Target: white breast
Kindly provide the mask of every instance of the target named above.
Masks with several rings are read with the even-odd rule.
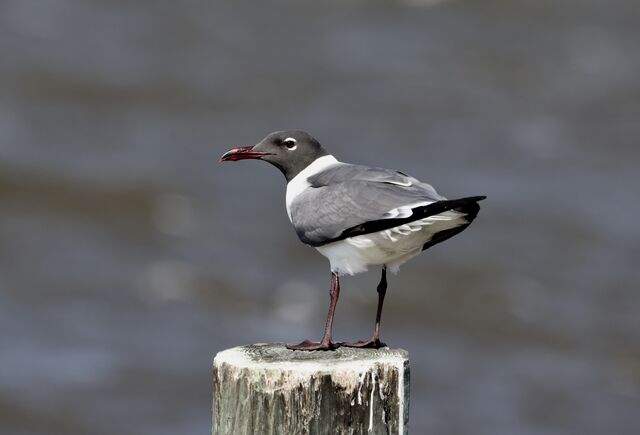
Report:
[[[308,178],[340,162],[333,156],[331,155],[327,155],[318,158],[288,182],[286,193],[286,210],[291,222],[291,205],[296,197],[310,186]]]

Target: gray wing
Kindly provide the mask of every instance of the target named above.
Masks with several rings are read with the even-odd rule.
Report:
[[[330,168],[309,178],[310,187],[296,197],[290,206],[292,223],[298,235],[303,242],[316,247],[338,239],[344,232],[370,223],[389,222],[389,227],[399,219],[410,219],[414,208],[446,199],[438,194],[432,186],[400,172],[384,169],[345,164],[341,164]],[[350,234],[355,235],[359,232],[351,231]],[[378,223],[374,228],[382,228]]]

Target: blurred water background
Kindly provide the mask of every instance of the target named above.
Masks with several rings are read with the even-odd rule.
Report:
[[[283,1],[207,1],[1,0],[0,5],[0,433],[5,434],[206,434],[210,429],[210,360],[217,351],[238,344],[320,338],[328,299],[329,269],[325,258],[299,242],[285,215],[283,177],[265,162],[217,163],[218,156],[231,146],[252,145],[274,129],[306,129],[342,160],[402,170],[435,185],[444,196],[489,195],[471,229],[406,264],[399,275],[392,276],[382,324],[383,340],[410,352],[412,359],[412,434],[637,435],[640,431],[640,240],[638,188],[640,184],[640,3],[633,0]],[[340,341],[368,336],[375,314],[377,271],[344,280],[334,333]]]

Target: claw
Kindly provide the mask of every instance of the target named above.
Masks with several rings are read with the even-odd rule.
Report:
[[[290,350],[311,351],[320,350],[324,351],[337,349],[341,344],[330,341],[326,342],[313,342],[309,340],[306,340],[298,344],[286,344],[286,348]]]
[[[366,340],[361,340],[356,342],[348,343],[342,342],[338,344],[343,347],[360,348],[367,348],[378,349],[386,346],[386,344],[382,342],[378,339],[370,339]]]

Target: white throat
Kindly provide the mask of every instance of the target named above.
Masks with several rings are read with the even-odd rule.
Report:
[[[290,221],[291,219],[291,205],[295,198],[310,186],[308,178],[340,162],[332,155],[327,155],[318,158],[309,165],[288,182],[286,193],[286,208]]]

